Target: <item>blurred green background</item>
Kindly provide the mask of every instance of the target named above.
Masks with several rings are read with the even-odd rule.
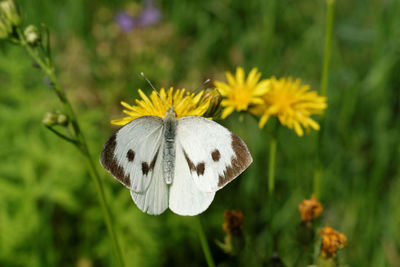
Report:
[[[198,88],[206,78],[224,80],[224,71],[234,71],[236,66],[243,66],[247,71],[257,66],[264,78],[290,76],[301,79],[315,90],[319,90],[323,54],[326,7],[325,1],[260,1],[252,0],[156,1],[164,17],[158,24],[123,33],[115,22],[115,16],[120,10],[139,15],[144,5],[139,1],[59,1],[29,0],[20,3],[25,25],[44,23],[51,29],[54,58],[59,77],[77,113],[93,154],[97,158],[107,137],[116,129],[108,121],[122,116],[119,100],[133,103],[139,87],[150,93],[150,88],[139,74],[143,70],[157,87],[173,87]],[[333,36],[332,59],[324,135],[321,144],[323,171],[320,201],[325,205],[321,226],[328,224],[346,235],[349,243],[339,254],[341,262],[349,266],[400,266],[400,1],[395,0],[337,1]],[[8,43],[0,42],[0,266],[114,266],[115,263],[95,190],[82,157],[76,149],[47,130],[40,122],[47,111],[60,110],[61,106],[51,90],[45,85],[43,76],[23,50]],[[267,170],[269,140],[253,118],[234,115],[220,122],[241,136],[249,146],[255,161],[244,174],[218,193],[209,209],[201,215],[215,261],[222,266],[264,266],[272,254],[270,233],[265,226],[270,220],[267,215]],[[180,217],[168,211],[157,217],[144,214],[132,203],[129,192],[99,166],[127,266],[205,266],[205,261],[194,226],[195,218]],[[315,159],[317,134],[313,132],[301,138],[282,126],[279,132],[276,173],[277,177],[275,211],[272,226],[279,235],[277,251],[288,267],[302,254],[295,237],[300,218],[297,205],[311,195]],[[221,226],[224,221],[223,212],[227,209],[241,209],[244,214],[244,232],[246,236],[246,249],[241,257],[227,256],[213,241],[225,238]]]

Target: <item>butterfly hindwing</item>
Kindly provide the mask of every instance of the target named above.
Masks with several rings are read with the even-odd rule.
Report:
[[[178,120],[176,139],[177,152],[180,145],[184,158],[184,162],[178,160],[178,154],[177,157],[176,166],[186,164],[190,171],[190,175],[198,189],[204,192],[214,192],[221,188],[235,178],[247,168],[252,163],[252,158],[246,144],[234,133],[217,123],[211,120],[202,117],[188,116]]]
[[[146,191],[142,192],[136,192],[131,190],[131,196],[133,200],[140,210],[149,214],[154,215],[158,215],[164,212],[168,207],[168,186],[165,182],[163,175],[162,164],[162,154],[161,152],[155,163],[150,183]]]
[[[176,160],[175,173],[172,184],[171,183],[169,194],[169,208],[175,213],[181,215],[187,215],[191,216],[196,215],[202,212],[208,208],[214,198],[215,192],[206,192],[202,191],[196,186],[195,182],[191,177],[191,170],[188,164],[186,164],[186,160],[181,146],[177,143],[176,150]]]
[[[162,150],[161,152],[163,122],[161,118],[153,116],[145,116],[134,120],[121,128],[108,139],[101,154],[100,160],[104,168],[108,170],[114,177],[132,191],[137,192],[146,192],[154,175],[156,165],[161,165],[162,157]],[[157,175],[162,176],[162,171]]]

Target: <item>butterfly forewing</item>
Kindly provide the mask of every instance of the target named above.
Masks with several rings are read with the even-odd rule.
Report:
[[[162,139],[163,119],[153,116],[145,116],[134,120],[121,128],[108,139],[101,154],[100,160],[102,164],[115,178],[134,192],[145,192],[149,186],[155,171],[155,166],[162,161],[162,153],[161,149]]]
[[[190,176],[196,185],[201,191],[208,192],[214,192],[221,188],[235,178],[247,168],[252,163],[252,158],[246,145],[237,135],[215,122],[206,118],[190,116],[184,117],[178,120],[177,133],[176,137],[177,141],[177,147],[180,146],[184,157],[184,162],[179,162],[177,157],[176,165],[186,164],[190,171]]]

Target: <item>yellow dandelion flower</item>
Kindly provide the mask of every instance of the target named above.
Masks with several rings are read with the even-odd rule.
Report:
[[[316,91],[309,91],[309,85],[302,85],[300,78],[293,81],[291,77],[277,79],[273,76],[269,81],[268,91],[262,96],[263,100],[262,104],[257,106],[251,110],[252,114],[261,115],[259,123],[259,127],[262,128],[271,116],[275,116],[279,119],[280,123],[295,131],[299,136],[303,136],[304,132],[302,126],[307,130],[311,128],[318,131],[320,127],[317,122],[310,118],[311,115],[316,114],[321,114],[323,110],[327,107],[326,101],[326,97],[319,96]]]
[[[239,111],[244,111],[248,110],[249,106],[253,105],[262,104],[264,100],[260,97],[267,92],[268,85],[268,81],[266,80],[259,81],[261,74],[257,69],[258,68],[253,68],[248,75],[247,79],[245,79],[245,74],[243,68],[239,67],[236,70],[235,78],[230,72],[226,72],[226,76],[228,83],[224,83],[219,81],[215,81],[214,83],[218,90],[224,98],[221,103],[221,106],[224,107],[221,117],[225,118],[231,114],[234,110]]]
[[[347,240],[346,236],[342,233],[340,233],[328,226],[325,227],[320,230],[321,240],[321,253],[323,257],[328,258],[326,257],[331,257],[335,258],[337,250],[338,250],[342,248],[347,245]]]
[[[171,87],[167,92],[163,87],[160,91],[160,96],[154,91],[150,94],[150,98],[145,95],[139,88],[138,92],[142,100],[136,99],[136,105],[129,105],[128,103],[121,101],[121,105],[125,108],[127,108],[122,111],[129,116],[110,121],[113,125],[124,125],[137,118],[144,116],[157,116],[163,118],[169,108],[169,106],[174,108],[175,111],[178,118],[186,116],[201,116],[209,109],[210,101],[203,97],[203,91],[197,94],[188,92],[184,89],[179,89],[175,90]],[[164,101],[168,104],[167,106]]]

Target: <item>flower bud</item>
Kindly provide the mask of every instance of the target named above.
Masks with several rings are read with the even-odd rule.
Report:
[[[49,126],[50,127],[56,124],[57,122],[57,116],[53,113],[51,112],[47,112],[44,117],[42,121],[42,122],[45,126]]]
[[[24,31],[24,35],[26,40],[29,45],[34,46],[38,45],[41,41],[41,34],[37,27],[33,25],[29,25]]]
[[[274,254],[269,260],[266,265],[268,267],[284,267],[286,266],[280,257],[277,253],[274,253]]]
[[[68,124],[68,117],[64,114],[59,114],[57,117],[57,124],[65,126]]]
[[[13,0],[5,0],[1,2],[0,3],[0,13],[3,14],[4,18],[12,25],[10,26],[18,26],[21,24],[21,20],[20,15],[18,9]]]
[[[202,116],[207,117],[213,117],[218,114],[219,108],[220,108],[220,104],[222,100],[222,96],[221,95],[217,89],[206,89],[202,98],[210,103],[208,108],[204,115]]]
[[[336,258],[326,258],[322,256],[320,256],[317,258],[316,265],[314,266],[323,267],[337,267],[339,266],[338,262]]]
[[[8,38],[9,34],[12,32],[12,28],[10,24],[5,20],[3,16],[2,17],[0,13],[0,39],[4,39]]]
[[[243,249],[245,244],[244,242],[243,227],[243,214],[241,210],[226,210],[224,214],[225,222],[222,227],[226,234],[224,242],[217,241],[217,245],[227,254],[236,255],[240,253]]]
[[[300,204],[299,204],[298,208],[300,212],[302,221],[305,222],[310,222],[320,216],[323,210],[323,206],[322,205],[313,194],[309,200],[302,200],[304,201]]]
[[[320,230],[321,240],[321,253],[322,257],[327,258],[336,258],[336,252],[340,249],[347,245],[347,240],[346,236],[342,233],[338,232],[334,229],[328,226],[325,227]]]

